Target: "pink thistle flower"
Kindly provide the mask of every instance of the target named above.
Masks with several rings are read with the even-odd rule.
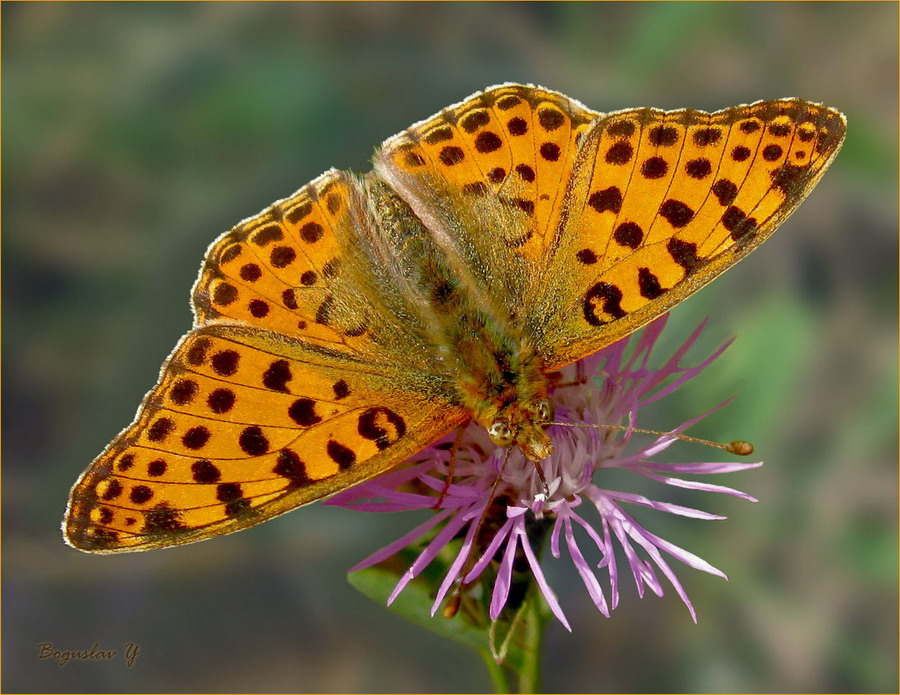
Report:
[[[446,484],[453,434],[421,452],[407,466],[363,483],[333,497],[327,504],[369,512],[391,512],[433,508],[440,493],[447,489],[434,516],[351,568],[353,572],[382,562],[437,527],[441,527],[400,580],[387,601],[389,605],[415,577],[419,575],[455,537],[464,539],[436,594],[431,612],[435,613],[456,583],[472,584],[499,557],[489,608],[490,619],[497,619],[509,599],[515,559],[523,557],[551,611],[567,629],[571,629],[557,597],[547,581],[529,535],[530,521],[543,520],[550,525],[550,554],[559,560],[564,546],[597,609],[606,617],[618,605],[621,569],[614,548],[620,546],[640,597],[647,588],[660,597],[664,592],[661,574],[682,600],[696,623],[696,612],[666,556],[692,567],[727,579],[725,574],[698,556],[648,531],[627,512],[629,504],[696,519],[723,520],[722,516],[628,492],[601,487],[604,470],[623,469],[670,487],[720,493],[756,502],[750,495],[722,485],[680,477],[684,474],[720,474],[760,467],[762,463],[709,462],[665,463],[654,458],[680,439],[675,436],[727,404],[728,400],[644,445],[631,445],[634,431],[585,427],[578,425],[622,425],[635,428],[641,408],[664,398],[704,370],[731,342],[725,344],[697,366],[683,367],[680,361],[701,335],[705,321],[661,367],[651,368],[648,362],[668,319],[663,315],[635,337],[628,337],[562,370],[562,378],[551,396],[556,410],[555,423],[547,430],[553,441],[553,455],[541,462],[547,483],[545,489],[535,466],[515,447],[510,450],[495,446],[481,426],[468,426],[457,448],[453,482]],[[581,548],[586,545],[600,552],[600,562],[592,567]],[[608,577],[608,600],[599,578]],[[483,523],[490,503],[492,524]]]

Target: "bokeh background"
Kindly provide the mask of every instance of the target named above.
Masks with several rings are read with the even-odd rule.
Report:
[[[350,588],[345,569],[414,525],[408,516],[371,516],[315,505],[247,532],[195,545],[144,554],[94,558],[63,546],[58,529],[69,487],[83,468],[130,419],[170,349],[191,324],[187,298],[207,244],[219,233],[332,166],[366,171],[373,148],[384,138],[479,89],[501,81],[539,82],[603,111],[635,106],[718,108],[764,98],[799,96],[839,107],[849,118],[849,136],[834,166],[783,230],[752,257],[673,312],[672,339],[682,339],[704,315],[712,318],[700,352],[735,334],[738,340],[722,359],[644,426],[669,427],[735,393],[737,401],[697,430],[703,436],[754,440],[765,467],[724,480],[759,497],[758,505],[696,493],[666,498],[728,515],[728,522],[708,523],[656,514],[644,517],[651,529],[701,555],[730,574],[730,582],[678,568],[701,616],[696,627],[674,594],[639,600],[628,583],[613,619],[598,616],[574,571],[550,559],[549,570],[575,632],[551,626],[544,647],[547,692],[635,691],[888,692],[897,690],[897,3],[240,3],[4,3],[2,20],[3,174],[3,691],[8,692],[470,692],[491,688],[477,656],[410,625]],[[135,666],[103,661],[58,664],[37,657],[40,642],[64,649],[141,647]]]

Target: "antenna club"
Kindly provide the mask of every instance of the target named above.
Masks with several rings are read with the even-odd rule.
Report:
[[[749,442],[740,440],[730,442],[726,447],[726,450],[736,455],[745,456],[751,455],[754,451],[753,445]]]

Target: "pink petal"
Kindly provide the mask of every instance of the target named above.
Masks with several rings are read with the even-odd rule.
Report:
[[[469,572],[463,579],[464,583],[470,583],[476,579],[494,557],[498,548],[510,533],[516,520],[510,519],[509,518],[495,535],[482,555]]]
[[[454,583],[468,558],[472,545],[477,525],[471,523],[459,552],[450,567],[438,591],[431,610],[432,618],[438,609],[450,588]]]
[[[614,561],[614,550],[610,544],[608,529],[605,525],[606,539],[602,540],[593,527],[589,524],[576,513],[571,513],[570,518],[580,525],[595,543],[603,556],[597,567],[602,568]]]
[[[640,597],[643,597],[644,573],[645,564],[637,555],[620,520],[611,515],[606,518],[624,552],[633,576]]]
[[[728,462],[674,462],[668,463],[653,461],[644,461],[644,467],[661,472],[695,474],[716,474],[736,472],[757,468],[763,465],[763,461],[750,463]]]
[[[484,491],[470,483],[452,483],[447,487],[445,480],[440,480],[430,476],[421,476],[420,481],[428,487],[443,494],[446,486],[445,502],[454,498],[469,501],[473,501],[484,497]],[[432,505],[436,502],[436,498],[430,497]]]
[[[720,570],[698,556],[653,534],[639,524],[622,509],[617,509],[630,529],[639,536],[656,546],[664,550],[680,561],[695,569],[719,576],[727,580],[727,576]]]
[[[515,532],[521,539],[523,549],[532,571],[532,573],[548,605],[553,613],[570,633],[572,630],[558,602],[556,595],[548,584],[542,571],[539,563],[531,547],[526,534],[523,528],[516,528]]]
[[[673,444],[680,440],[676,437],[664,435],[658,438],[650,445],[636,452],[630,459],[639,461],[645,458],[649,458],[667,449]]]
[[[669,580],[676,592],[688,609],[693,620],[696,624],[697,620],[696,613],[682,585],[675,574],[662,557],[657,549],[651,541],[643,536],[644,535],[639,533],[632,536],[637,543],[641,545]]]
[[[489,615],[492,620],[496,620],[506,602],[511,586],[511,580],[513,561],[517,544],[518,536],[514,531],[510,535],[496,577],[489,610]]]
[[[372,502],[359,502],[351,504],[343,504],[337,505],[344,508],[358,511],[371,512],[391,512],[414,511],[433,507],[436,500],[432,497],[428,496],[417,495],[412,493],[396,493],[390,496],[396,501]],[[388,495],[379,495],[382,497],[388,497]]]
[[[652,395],[642,401],[644,405],[652,403],[674,392],[686,382],[694,378],[703,371],[714,361],[732,344],[734,339],[732,338],[725,343],[704,361],[695,367],[685,368],[680,376],[668,384]],[[661,374],[666,368],[660,369]],[[643,390],[642,395],[648,392]]]
[[[650,324],[641,332],[631,357],[625,366],[623,371],[631,370],[633,364],[638,357],[642,355],[641,366],[641,370],[646,370],[650,355],[666,325],[668,321],[668,313],[664,315]],[[628,342],[624,340],[622,341],[623,347]],[[699,330],[702,329],[702,323]]]
[[[679,364],[684,355],[691,349],[705,328],[709,318],[704,318],[691,334],[662,367],[655,372],[668,375],[680,369]]]
[[[702,413],[684,422],[670,432],[679,434],[684,432],[695,424],[701,421],[728,405],[734,398],[734,396],[728,398]]]
[[[387,605],[391,605],[395,599],[407,585],[414,578],[426,567],[427,567],[442,548],[454,537],[456,533],[466,522],[463,514],[457,514],[443,528],[416,559],[411,567],[401,577],[387,601]]]
[[[688,480],[655,474],[648,471],[639,471],[644,476],[671,486],[686,489],[691,489],[701,491],[713,492],[733,496],[753,502],[759,501],[752,496],[739,490],[725,486],[718,485],[699,481]]]
[[[628,341],[624,340],[620,340],[601,351],[606,361],[602,370],[610,374],[618,374],[621,369],[621,363],[624,356]]]
[[[464,514],[458,513],[453,517],[430,542],[417,558],[410,568],[410,572],[413,576],[417,576],[424,568],[428,566],[437,555],[456,535],[461,528],[468,523]]]
[[[384,493],[392,493],[400,485],[414,479],[421,473],[434,467],[434,461],[429,461],[397,470],[393,470],[381,475],[374,479],[357,484],[333,496],[323,503],[329,506],[346,506],[353,501],[365,497],[377,497]]]
[[[656,546],[665,551],[683,563],[697,570],[718,576],[724,579],[728,579],[727,575],[723,572],[698,556],[647,531],[642,530],[645,537]]]
[[[697,618],[695,610],[685,590],[675,574],[656,549],[650,544],[644,545],[640,540],[635,539],[644,546],[647,552],[660,568],[668,579],[679,596],[688,609],[693,621],[697,624]]]
[[[604,544],[610,551],[606,559],[608,562],[608,571],[610,580],[611,600],[611,604],[612,610],[616,608],[619,600],[618,583],[618,569],[613,550],[612,541],[609,524],[606,518],[601,516],[601,522],[604,533]]]
[[[652,500],[642,495],[621,492],[609,490],[603,490],[603,493],[610,498],[639,505],[682,516],[706,520],[723,520],[728,517],[713,514],[697,509],[669,503]]]
[[[643,597],[644,584],[660,597],[663,593],[662,588],[651,565],[639,557],[630,542],[629,536],[643,544],[645,538],[640,534],[645,533],[642,527],[638,524],[619,506],[600,491],[592,491],[591,496],[604,520],[609,522],[628,560],[638,591],[639,596]]]
[[[577,544],[572,530],[570,517],[566,517],[564,521],[565,527],[567,547],[574,563],[593,601],[598,609],[604,616],[609,617],[609,610],[604,596],[602,590],[596,577],[586,561]],[[559,526],[559,518],[556,525]]]
[[[551,555],[555,558],[560,559],[560,553],[559,540],[561,528],[559,521],[563,516],[563,510],[568,511],[567,505],[565,506],[561,506],[557,511],[557,518],[552,530],[550,542]]]
[[[451,514],[451,510],[444,510],[430,518],[399,539],[382,548],[350,568],[350,572],[357,571],[374,565],[392,556],[404,548],[446,518]]]

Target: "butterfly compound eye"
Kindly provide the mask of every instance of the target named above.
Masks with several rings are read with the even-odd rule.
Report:
[[[535,409],[535,413],[540,423],[548,423],[552,421],[554,417],[554,407],[552,403],[549,399],[545,399],[538,402]]]
[[[498,446],[507,447],[511,445],[514,439],[512,430],[509,425],[505,420],[499,419],[494,421],[488,429],[488,433],[492,441]]]

